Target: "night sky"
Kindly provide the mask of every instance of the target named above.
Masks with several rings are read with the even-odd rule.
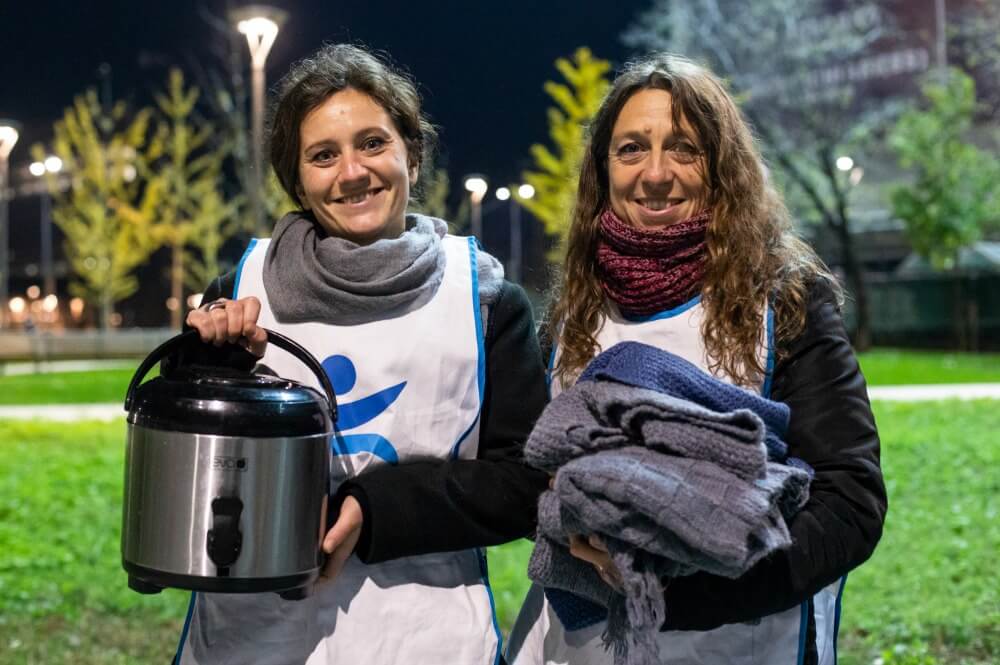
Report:
[[[629,55],[618,37],[631,18],[647,2],[587,2],[580,0],[508,0],[504,2],[407,2],[387,0],[360,2],[275,0],[270,3],[290,13],[267,60],[267,85],[272,87],[295,60],[304,57],[324,43],[347,41],[386,51],[418,80],[428,113],[441,132],[439,164],[448,167],[454,200],[463,173],[481,172],[497,185],[517,181],[522,170],[530,166],[528,147],[535,142],[548,142],[546,116],[549,100],[542,90],[543,81],[559,77],[552,62],[584,45],[618,65]],[[22,180],[33,142],[50,140],[52,124],[76,95],[89,87],[100,88],[99,66],[109,63],[112,97],[138,104],[150,103],[150,93],[165,86],[167,67],[181,65],[191,82],[199,69],[223,69],[221,38],[204,17],[206,11],[220,17],[236,2],[180,0],[150,2],[0,1],[0,117],[14,118],[23,125],[20,141],[11,156],[12,185]],[[11,238],[16,282],[18,261],[36,257],[37,196],[35,201],[15,200],[11,207]],[[485,210],[486,244],[490,250],[490,227],[503,227],[507,214],[494,205]],[[506,254],[506,238],[493,232],[496,254]]]
[[[617,37],[641,2],[598,3],[567,0],[484,2],[408,2],[384,0],[361,2],[276,0],[270,4],[288,10],[289,16],[267,61],[268,86],[273,85],[292,63],[326,42],[352,41],[387,51],[397,63],[409,70],[421,85],[430,118],[441,127],[449,172],[477,170],[497,178],[512,179],[521,170],[531,142],[546,139],[544,81],[558,76],[551,63],[582,45],[618,63],[627,53]],[[47,138],[51,124],[76,93],[98,84],[97,67],[105,61],[112,66],[112,95],[146,101],[149,91],[164,86],[166,67],[175,63],[191,71],[191,63],[222,68],[211,43],[219,38],[200,14],[206,9],[221,17],[233,2],[180,0],[154,2],[4,1],[0,14],[0,117],[12,117],[23,123],[26,131],[11,160],[16,164],[29,158],[24,146]]]

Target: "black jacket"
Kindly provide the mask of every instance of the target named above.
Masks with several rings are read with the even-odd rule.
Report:
[[[774,372],[771,398],[789,405],[792,416],[786,438],[790,454],[808,462],[815,470],[807,505],[789,521],[792,547],[772,554],[737,580],[702,574],[672,580],[666,591],[667,619],[663,629],[706,630],[725,624],[751,620],[794,607],[868,559],[879,541],[887,508],[887,498],[881,473],[879,440],[867,393],[866,385],[829,286],[821,280],[811,288],[805,329],[799,337],[782,345]]]
[[[537,339],[530,304],[522,288],[505,280],[495,303],[489,307],[485,333],[486,375],[484,399],[482,404],[478,458],[473,460],[423,461],[394,466],[384,465],[342,484],[332,508],[336,516],[336,502],[348,494],[358,499],[365,517],[356,553],[364,563],[375,563],[399,557],[499,544],[534,534],[537,498],[547,486],[548,476],[521,463],[524,443],[547,400],[544,364]],[[205,291],[203,302],[233,295],[236,273],[231,272],[213,281]],[[448,324],[442,322],[443,335]]]

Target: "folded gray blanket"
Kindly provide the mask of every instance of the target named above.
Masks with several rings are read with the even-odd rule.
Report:
[[[766,470],[765,427],[760,418],[746,408],[724,413],[715,412],[688,401],[658,392],[608,381],[580,382],[560,394],[547,405],[527,441],[524,454],[527,464],[554,474],[565,463],[583,455],[630,445],[642,445],[668,454],[710,461],[745,479],[759,478]]]
[[[741,575],[770,552],[788,546],[790,540],[781,509],[799,509],[808,496],[808,474],[798,469],[769,462],[766,477],[747,483],[711,462],[665,455],[643,447],[628,447],[580,457],[566,464],[557,474],[554,489],[543,494],[539,504],[538,538],[529,563],[528,576],[541,585],[567,590],[609,608],[607,641],[622,651],[616,661],[643,664],[656,662],[655,635],[666,616],[661,579],[702,571],[733,578]],[[625,595],[617,594],[601,580],[592,567],[568,554],[568,534],[596,534],[604,541],[622,577]]]
[[[728,577],[738,577],[769,553],[790,544],[784,518],[796,512],[808,498],[809,475],[802,470],[766,461],[763,422],[749,410],[719,413],[662,393],[610,382],[581,382],[559,395],[544,411],[525,448],[528,463],[556,474],[554,489],[541,495],[538,535],[529,565],[529,577],[540,585],[570,591],[609,609],[605,640],[615,648],[615,663],[651,664],[657,662],[656,634],[666,615],[661,579],[704,571]],[[568,554],[568,534],[596,534],[604,540],[624,582],[624,596],[611,590],[590,566]]]
[[[623,548],[639,549],[660,558],[655,565],[659,577],[685,576],[700,570],[731,578],[739,577],[769,552],[789,545],[789,536],[783,517],[798,510],[808,497],[808,476],[801,470],[769,462],[766,477],[747,483],[711,462],[660,454],[647,448],[629,447],[578,458],[566,464],[556,475],[554,488],[540,496],[538,532],[549,544],[568,545],[568,534],[597,534],[608,543],[617,542]],[[554,570],[541,554],[532,558],[532,580],[573,591],[607,606],[607,587],[593,571],[590,565],[570,557]],[[597,583],[597,588],[586,589],[588,579]]]

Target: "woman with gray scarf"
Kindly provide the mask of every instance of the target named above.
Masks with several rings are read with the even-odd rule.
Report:
[[[471,239],[449,235],[444,221],[405,212],[434,135],[412,81],[357,46],[333,45],[298,63],[283,81],[272,124],[271,162],[284,189],[302,208],[278,221],[271,240],[253,240],[235,271],[216,280],[205,293],[207,305],[189,314],[188,322],[208,343],[241,342],[279,375],[308,383],[314,381],[284,352],[266,343],[266,327],[295,339],[322,362],[338,398],[340,415],[332,445],[331,507],[337,518],[322,543],[328,559],[320,582],[310,598],[290,603],[273,594],[194,594],[176,661],[182,665],[256,662],[325,665],[340,663],[498,663],[500,642],[482,548],[531,534],[534,526],[536,500],[548,477],[521,464],[523,443],[545,401],[544,369],[527,298],[520,288],[503,280],[501,266]]]

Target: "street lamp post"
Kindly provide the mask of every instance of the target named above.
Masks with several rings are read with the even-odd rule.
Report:
[[[946,24],[946,0],[935,0],[936,37],[935,41],[936,63],[941,72],[945,70],[947,66],[947,47]]]
[[[523,184],[518,187],[517,194],[517,200],[511,202],[510,219],[511,251],[511,280],[518,284],[521,280],[521,269],[523,264],[522,251],[521,201],[532,199],[536,193],[533,186],[529,184]]]
[[[535,191],[533,186],[528,183],[518,186],[516,198],[512,199],[512,194],[510,189],[506,187],[501,187],[496,190],[496,197],[501,201],[509,201],[509,228],[510,254],[507,271],[508,277],[513,283],[521,283],[521,270],[523,262],[522,252],[521,206],[520,201],[533,198]]]
[[[265,67],[266,59],[279,31],[280,26],[286,18],[286,13],[278,9],[264,5],[251,5],[233,11],[230,16],[240,33],[246,35],[251,56],[252,81],[251,122],[252,143],[251,150],[252,161],[248,193],[256,232],[260,235],[266,233],[265,211],[263,209],[264,164],[263,157],[263,135],[265,92]]]
[[[8,303],[8,274],[9,268],[8,241],[8,158],[19,137],[19,125],[13,121],[0,119],[0,330],[6,326]]]
[[[484,176],[473,174],[466,177],[464,183],[465,188],[470,194],[471,212],[470,210],[471,233],[477,240],[482,241],[482,217],[481,204],[488,189],[488,184]]]
[[[41,259],[44,291],[45,295],[55,294],[56,288],[53,267],[52,234],[51,197],[46,186],[40,190],[40,208],[41,216],[40,221]],[[49,156],[42,162],[33,162],[29,168],[31,174],[37,177],[41,177],[48,173],[56,175],[61,171],[63,164],[61,158],[54,156]]]

